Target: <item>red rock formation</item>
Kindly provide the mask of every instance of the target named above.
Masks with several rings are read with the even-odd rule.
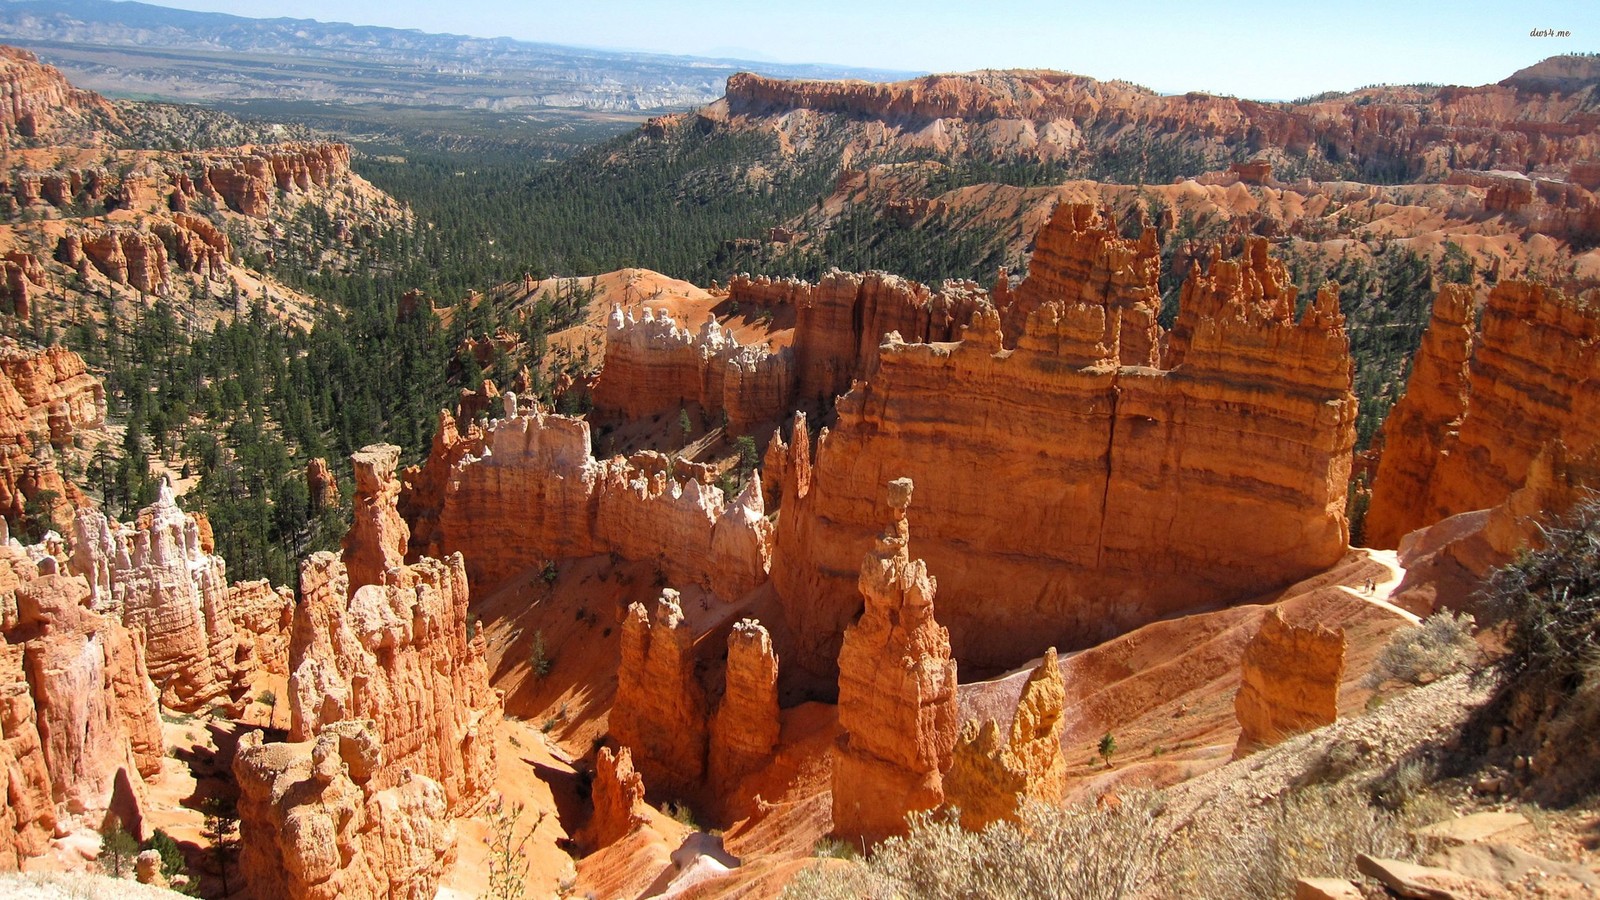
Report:
[[[324,458],[313,458],[308,461],[306,471],[306,482],[313,510],[318,512],[338,506],[340,499],[339,487]]]
[[[950,769],[942,779],[947,803],[960,810],[961,825],[975,832],[998,820],[1016,820],[1018,805],[1027,799],[1059,805],[1065,788],[1066,764],[1061,745],[1064,724],[1065,682],[1053,647],[1030,675],[1023,688],[1004,743],[997,723],[990,718],[981,725],[975,720],[968,720],[957,740]]]
[[[39,734],[36,708],[27,678],[24,645],[8,643],[5,634],[0,634],[0,770],[6,778],[7,788],[6,802],[0,805],[0,871],[19,871],[23,859],[43,853],[55,830],[57,821],[51,788],[51,780]]]
[[[1384,426],[1384,446],[1368,514],[1368,539],[1376,546],[1390,546],[1407,532],[1458,513],[1498,505],[1526,481],[1532,462],[1548,442],[1558,439],[1576,454],[1600,443],[1600,394],[1584,388],[1600,378],[1600,308],[1542,284],[1503,280],[1489,294],[1478,333],[1470,338],[1470,356],[1463,379],[1462,362],[1468,356],[1468,306],[1459,293],[1442,292],[1406,393]]]
[[[1040,157],[1064,157],[1089,145],[1114,144],[1128,134],[1158,134],[1221,159],[1239,150],[1279,149],[1292,156],[1394,166],[1419,175],[1449,167],[1530,170],[1542,166],[1564,166],[1600,156],[1600,120],[1587,110],[1594,63],[1580,60],[1590,76],[1549,81],[1526,69],[1495,86],[1371,89],[1329,99],[1293,104],[1271,104],[1194,92],[1166,97],[1127,83],[1045,71],[988,71],[957,75],[934,75],[903,82],[784,81],[748,74],[730,76],[724,99],[702,113],[703,121],[805,119],[805,114],[843,114],[855,122],[875,121],[878,144],[936,132],[946,142],[988,140],[992,153],[1017,145]],[[943,129],[927,128],[932,121],[942,121]]]
[[[34,286],[43,286],[48,283],[48,276],[36,257],[26,251],[12,250],[6,252],[0,264],[0,288],[12,303],[11,314],[26,319],[30,315],[32,290]]]
[[[763,584],[768,578],[775,527],[771,520],[766,518],[761,488],[753,478],[738,497],[723,511],[712,531],[710,570],[712,590],[719,596],[731,600],[738,599]]]
[[[230,239],[208,220],[179,212],[174,214],[171,220],[156,221],[153,231],[162,241],[168,252],[168,256],[182,272],[201,274],[209,278],[224,276],[232,249]]]
[[[1303,627],[1286,623],[1276,608],[1263,618],[1261,628],[1245,649],[1241,665],[1241,685],[1234,704],[1241,729],[1235,757],[1281,742],[1288,737],[1335,722],[1338,712],[1338,695],[1345,668],[1346,639],[1342,629],[1334,630],[1315,624]]]
[[[179,509],[169,486],[163,482],[157,502],[141,511],[135,527],[111,523],[95,509],[80,509],[74,519],[71,569],[90,581],[93,608],[116,618],[140,635],[151,678],[160,689],[163,704],[176,710],[195,711],[219,701],[226,703],[242,699],[249,671],[241,664],[238,627],[230,608],[225,561],[201,549],[199,522]],[[281,635],[281,626],[272,626]]]
[[[57,498],[51,513],[59,524],[69,521],[74,505],[82,499],[82,494],[59,475],[48,447],[36,440],[48,436],[52,444],[65,446],[79,429],[97,429],[103,426],[105,411],[104,390],[99,381],[87,373],[79,355],[60,347],[28,352],[13,347],[0,347],[0,514],[12,522],[21,520],[28,500],[48,491]]]
[[[210,154],[203,158],[201,176],[197,179],[200,191],[214,193],[231,209],[254,218],[264,218],[272,207],[278,192],[303,192],[315,187],[326,187],[349,174],[350,151],[348,145],[332,143],[287,143],[260,147],[245,146],[224,154]]]
[[[163,297],[170,287],[169,270],[166,246],[156,234],[127,226],[117,225],[101,229],[88,229],[64,235],[58,247],[57,259],[86,274],[90,264],[113,284],[130,286],[141,292]]]
[[[648,451],[598,462],[590,454],[588,422],[547,413],[537,407],[460,434],[445,415],[426,466],[408,473],[402,508],[417,528],[412,543],[417,552],[435,555],[461,551],[475,584],[487,589],[545,560],[611,552],[632,560],[653,561],[672,582],[713,587],[713,571],[722,590],[741,590],[760,579],[770,552],[767,526],[760,524],[757,500],[747,495],[730,506],[702,467],[675,466],[665,455]]]
[[[233,626],[237,643],[236,660],[240,669],[248,673],[259,669],[275,675],[288,676],[289,642],[295,605],[293,591],[286,587],[273,587],[266,579],[235,583],[228,588],[226,611]]]
[[[629,748],[625,746],[613,752],[610,747],[602,747],[597,754],[595,775],[592,791],[594,811],[586,835],[588,846],[597,850],[615,843],[648,821],[643,778],[634,768]]]
[[[306,741],[332,723],[356,719],[375,720],[385,756],[373,775],[375,790],[399,786],[414,772],[440,783],[449,810],[459,811],[480,802],[493,782],[497,768],[492,734],[501,714],[500,694],[489,687],[484,636],[467,637],[466,620],[469,592],[464,564],[459,554],[444,560],[424,557],[409,565],[361,567],[381,582],[356,582],[344,562],[330,553],[316,553],[302,563],[300,599],[294,609],[289,652],[290,740]],[[364,561],[382,560],[395,549],[397,536],[385,523],[395,522],[393,472],[395,448],[379,445],[354,453],[359,506],[366,503],[367,525],[359,513],[345,544],[347,558]]]
[[[777,693],[778,662],[767,630],[753,619],[743,619],[729,632],[724,694],[711,725],[709,760],[710,782],[726,803],[742,776],[771,760],[780,736],[779,709]]]
[[[865,613],[845,633],[839,657],[839,723],[844,732],[835,751],[832,786],[834,835],[854,843],[859,840],[871,843],[905,832],[905,814],[935,808],[945,799],[940,774],[949,767],[957,734],[956,664],[951,655],[948,632],[934,619],[933,601],[936,585],[922,561],[910,559],[907,513],[913,486],[908,478],[889,482],[890,524],[860,566],[859,589],[865,600]]]
[[[0,137],[13,147],[22,142],[18,139],[50,138],[55,132],[72,126],[109,128],[120,124],[115,111],[104,99],[91,92],[73,88],[56,68],[40,63],[35,55],[27,51],[10,47],[0,47]]]
[[[608,720],[611,736],[632,751],[634,763],[650,786],[679,798],[699,788],[705,772],[707,745],[707,707],[704,692],[694,672],[693,635],[684,623],[677,590],[665,589],[648,610],[642,602],[630,605],[622,627],[621,652],[615,701]]]
[[[11,850],[18,855],[37,853],[50,817],[39,806],[46,798],[55,805],[56,828],[83,826],[98,831],[107,812],[115,813],[132,833],[143,834],[144,779],[159,773],[164,750],[155,700],[138,643],[121,624],[88,611],[89,588],[81,579],[54,575],[30,578],[24,570],[15,592],[15,618],[4,623],[4,658],[15,663],[17,651],[27,680],[11,680],[5,727],[6,747],[15,756],[10,773],[27,781],[11,781],[7,806],[18,828]],[[37,781],[42,771],[49,778],[43,785]]]
[[[1063,348],[1063,355],[1088,361],[1119,359],[1122,365],[1157,366],[1160,356],[1160,330],[1156,320],[1161,304],[1159,287],[1160,257],[1154,229],[1146,229],[1138,241],[1122,238],[1114,221],[1097,213],[1093,205],[1064,203],[1056,209],[1049,223],[1036,236],[1030,277],[1021,284],[1009,305],[998,306],[1008,346],[1015,346],[1029,316],[1047,302],[1060,302],[1071,314],[1099,320],[1099,334],[1092,323],[1083,329],[1094,345],[1070,352]]]
[[[448,814],[444,790],[436,781],[406,769],[386,788],[376,777],[384,748],[370,721],[345,721],[324,726],[313,742],[264,744],[259,730],[244,736],[234,757],[233,771],[240,793],[238,806],[241,832],[240,874],[254,896],[306,900],[417,898],[434,896],[445,868],[454,860],[456,833]]]
[[[606,333],[605,366],[595,387],[594,400],[597,415],[633,419],[676,410],[695,403],[706,415],[726,414],[729,434],[745,433],[755,425],[778,421],[794,398],[794,353],[787,347],[774,351],[759,347],[743,346],[712,317],[695,333],[678,327],[667,312],[646,307],[640,320],[618,308],[612,311]]]
[[[1243,262],[1224,261],[1193,275],[1184,290],[1188,300],[1168,347],[1176,362],[1166,371],[1096,359],[1106,326],[1096,307],[1047,302],[1032,313],[1014,351],[1003,352],[998,313],[985,308],[957,344],[884,342],[875,374],[837,403],[838,425],[819,439],[814,464],[789,464],[771,576],[799,645],[789,661],[826,678],[834,644],[859,605],[847,582],[851,549],[872,533],[874,486],[901,472],[935,488],[918,543],[942,587],[941,616],[960,660],[1004,668],[1056,646],[1081,647],[1183,609],[1257,595],[1325,568],[1342,556],[1348,539],[1344,506],[1356,412],[1347,342],[1335,292],[1325,289],[1295,323],[1285,271],[1254,241]],[[1026,603],[994,603],[995,582]]]
[[[355,481],[352,527],[343,542],[343,561],[348,572],[350,588],[384,583],[389,569],[404,564],[410,530],[396,508],[401,486],[394,474],[401,450],[397,445],[381,444],[366,447],[352,455]]]

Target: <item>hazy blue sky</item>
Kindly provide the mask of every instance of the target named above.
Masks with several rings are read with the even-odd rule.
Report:
[[[442,2],[438,0],[155,0],[162,5],[254,16],[288,16],[540,41],[699,55],[736,53],[754,58],[935,71],[1030,67],[1060,69],[1102,78],[1125,78],[1165,92],[1200,90],[1277,100],[1367,84],[1430,81],[1470,85],[1495,81],[1534,61],[1556,53],[1600,50],[1600,4],[1592,0],[1462,0],[1446,3],[1405,0],[1323,0],[1317,3],[1130,0],[1117,1],[919,0],[910,3],[863,0],[675,0],[609,0]],[[1568,38],[1530,38],[1531,29],[1570,30]]]

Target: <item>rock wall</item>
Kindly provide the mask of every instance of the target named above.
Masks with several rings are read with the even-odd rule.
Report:
[[[1294,735],[1333,723],[1337,719],[1339,690],[1345,669],[1346,638],[1342,629],[1329,629],[1320,625],[1297,626],[1286,623],[1276,608],[1263,618],[1260,630],[1246,646],[1241,663],[1241,684],[1234,704],[1241,732],[1235,753],[1236,757],[1280,742]]]
[[[758,497],[748,491],[730,506],[705,467],[681,463],[651,451],[600,461],[590,455],[589,425],[581,419],[549,414],[536,408],[462,432],[445,412],[426,466],[406,472],[401,508],[414,527],[411,552],[438,555],[461,552],[475,585],[486,589],[546,560],[612,552],[631,560],[655,562],[670,581],[733,592],[765,580],[771,542]]]
[[[1377,471],[1368,516],[1368,539],[1376,546],[1392,546],[1409,531],[1461,512],[1497,506],[1525,482],[1532,462],[1549,442],[1559,439],[1576,454],[1600,443],[1600,393],[1587,388],[1600,378],[1600,310],[1591,297],[1575,298],[1545,284],[1504,280],[1489,292],[1478,331],[1468,339],[1468,313],[1459,295],[1442,292],[1407,390],[1384,426],[1384,452]]]
[[[949,768],[957,735],[956,663],[951,654],[948,632],[934,618],[935,583],[922,561],[910,558],[907,513],[913,486],[908,478],[889,482],[889,524],[860,566],[859,589],[865,601],[865,613],[846,631],[839,656],[839,723],[844,733],[835,749],[832,780],[833,834],[848,841],[873,843],[904,832],[907,812],[937,808],[945,798],[940,773]]]
[[[170,290],[170,269],[166,246],[157,234],[141,228],[124,225],[114,225],[106,228],[83,229],[71,232],[62,237],[57,247],[56,259],[66,265],[76,268],[80,275],[88,276],[92,268],[112,284],[132,287],[143,294],[165,296]]]
[[[311,742],[263,743],[259,730],[244,735],[234,756],[233,773],[239,787],[240,846],[239,872],[253,896],[305,900],[374,900],[434,897],[442,874],[455,857],[456,834],[441,785],[426,776],[405,770],[394,785],[380,788],[373,776],[381,765],[383,747],[370,720],[330,723]]]
[[[951,766],[943,780],[947,804],[960,810],[962,826],[978,832],[994,821],[1016,820],[1019,803],[1030,800],[1059,805],[1066,786],[1066,763],[1061,744],[1064,724],[1065,683],[1054,648],[1050,648],[1024,684],[1016,710],[1004,740],[993,718],[980,723],[971,719],[963,726],[954,749]]]
[[[111,128],[119,124],[115,111],[104,99],[89,91],[73,88],[56,68],[40,63],[34,53],[11,47],[2,47],[0,51],[0,136],[9,146],[18,146],[31,139],[47,139],[55,136],[56,132],[74,127]]]
[[[707,749],[707,702],[694,670],[694,636],[684,621],[677,590],[665,589],[648,609],[641,602],[630,605],[622,626],[618,685],[609,720],[610,735],[631,751],[634,763],[649,785],[679,798],[700,788],[704,779]]]
[[[198,177],[193,179],[195,193],[216,197],[234,211],[256,218],[264,218],[274,205],[280,192],[295,193],[328,187],[349,174],[350,150],[346,144],[319,142],[240,147],[223,153],[210,153],[201,157]]]
[[[81,493],[63,479],[56,467],[49,445],[66,446],[79,430],[103,428],[106,409],[103,385],[87,372],[80,356],[63,348],[30,351],[11,346],[0,347],[0,515],[13,522],[22,520],[28,500],[48,491],[56,496],[52,512],[57,523],[68,523],[74,508],[82,499]]]
[[[1253,240],[1244,258],[1190,273],[1183,313],[1169,341],[1169,369],[1119,365],[1121,342],[1107,344],[1108,323],[1121,315],[1105,294],[1093,293],[1075,302],[1046,301],[1030,314],[1015,350],[1005,350],[998,312],[981,307],[959,343],[883,342],[876,372],[839,401],[837,426],[819,436],[814,461],[791,457],[786,472],[772,576],[798,644],[793,662],[824,678],[832,671],[836,642],[861,605],[850,584],[854,550],[874,532],[876,485],[904,473],[927,487],[930,499],[918,546],[941,585],[941,615],[958,658],[982,667],[1007,667],[1054,646],[1083,647],[1177,611],[1257,595],[1325,568],[1343,555],[1348,537],[1344,508],[1356,411],[1347,341],[1334,290],[1325,289],[1297,322],[1286,272]],[[993,584],[1006,584],[1016,603],[994,602]]]
[[[5,701],[0,710],[0,759],[7,763],[8,798],[0,818],[15,827],[0,838],[0,856],[15,859],[40,853],[51,835],[78,828],[98,831],[112,814],[139,837],[145,833],[146,779],[159,774],[164,753],[157,707],[140,647],[134,636],[114,620],[89,610],[89,588],[81,578],[53,575],[33,577],[33,565],[13,545],[3,553],[8,582],[4,621],[0,623],[0,673]]]
[[[761,347],[743,346],[711,316],[697,332],[679,328],[667,312],[646,307],[640,320],[618,308],[612,311],[605,337],[605,366],[593,392],[597,416],[637,419],[658,413],[671,413],[695,403],[706,416],[726,415],[729,434],[747,433],[756,425],[778,421],[792,401],[794,390],[794,354],[788,347],[773,351]]]

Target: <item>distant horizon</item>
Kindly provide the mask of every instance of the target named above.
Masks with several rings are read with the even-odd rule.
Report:
[[[852,0],[816,0],[802,11],[713,0],[629,0],[583,7],[534,10],[508,0],[495,0],[453,7],[410,0],[139,0],[154,6],[265,19],[289,18],[555,44],[591,49],[792,65],[815,64],[904,72],[950,73],[992,69],[1047,69],[1139,84],[1163,94],[1203,92],[1267,101],[1285,101],[1332,91],[1345,92],[1376,84],[1442,83],[1472,86],[1493,83],[1552,55],[1600,51],[1600,6],[1533,0],[1516,6],[1472,0],[1438,8],[1357,0],[1340,5],[1293,7],[1265,0],[1243,0],[1226,9],[1158,0],[1142,5],[1132,26],[1117,15],[1127,10],[1069,0],[1048,4],[1022,0],[996,0],[980,9],[958,0],[926,0],[902,13],[907,4]]]

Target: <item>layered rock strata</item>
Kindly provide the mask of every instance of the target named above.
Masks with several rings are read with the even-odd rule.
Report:
[[[724,693],[711,724],[709,758],[710,782],[717,787],[718,795],[726,797],[736,789],[741,778],[771,760],[780,736],[779,706],[777,688],[778,662],[768,630],[753,619],[742,619],[729,633]]]
[[[678,798],[698,789],[704,780],[707,750],[707,701],[695,672],[694,635],[685,622],[677,591],[665,588],[649,607],[638,602],[629,606],[622,627],[617,689],[609,720],[610,735],[631,751],[634,763],[649,785]]]
[[[833,833],[844,840],[872,843],[904,832],[906,813],[938,807],[945,800],[941,773],[950,766],[957,733],[956,661],[952,658],[948,633],[935,619],[933,604],[936,584],[922,560],[912,560],[909,551],[910,532],[906,514],[914,487],[908,478],[889,482],[889,524],[860,565],[858,586],[865,603],[865,613],[846,631],[839,656],[839,724],[844,732],[835,749],[832,780]]]
[[[114,619],[90,612],[88,585],[80,578],[57,575],[32,576],[33,565],[18,553],[8,552],[3,563],[13,584],[0,635],[0,752],[10,782],[1,818],[13,827],[0,842],[0,856],[16,859],[40,853],[51,836],[79,826],[97,832],[112,814],[135,836],[144,834],[145,780],[159,774],[164,751],[156,702],[138,640]]]
[[[402,508],[413,525],[412,552],[436,555],[461,552],[474,583],[486,589],[548,559],[615,553],[626,559],[654,562],[672,583],[699,585],[732,595],[765,581],[772,539],[758,491],[747,491],[729,505],[709,470],[650,451],[601,461],[590,455],[589,425],[581,419],[547,413],[537,407],[461,432],[445,412],[426,466],[407,472]]]
[[[998,820],[1016,820],[1019,804],[1029,800],[1058,805],[1065,791],[1066,762],[1061,745],[1064,724],[1065,682],[1053,647],[1029,676],[1005,737],[993,719],[966,722],[957,739],[950,768],[943,780],[946,802],[960,811],[961,825],[975,832]]]
[[[324,726],[313,740],[291,743],[263,743],[259,730],[244,735],[234,756],[233,773],[239,787],[238,806],[241,830],[239,872],[255,897],[280,897],[289,900],[330,900],[434,897],[445,868],[455,859],[456,832],[448,814],[445,792],[436,781],[405,768],[387,788],[373,776],[384,769],[382,745],[371,721],[344,721]]]
[[[67,446],[79,431],[103,428],[106,410],[104,390],[100,382],[87,372],[82,359],[75,353],[60,347],[31,351],[10,346],[0,349],[0,515],[13,522],[22,520],[29,500],[44,495],[54,495],[53,519],[64,526],[82,495],[76,488],[64,480],[56,467],[50,446]]]
[[[170,487],[163,481],[156,504],[141,510],[134,526],[109,522],[103,514],[91,509],[79,509],[74,520],[70,569],[89,580],[93,609],[115,617],[140,634],[150,673],[167,707],[193,712],[213,703],[238,701],[248,686],[250,656],[241,651],[240,640],[254,647],[254,639],[244,633],[234,615],[224,560],[202,548],[200,521],[179,509]],[[287,631],[275,617],[259,622],[251,622],[268,630],[261,637],[269,643],[282,640]]]
[[[1246,646],[1241,663],[1241,684],[1234,704],[1241,731],[1235,753],[1236,757],[1280,742],[1294,735],[1335,722],[1338,711],[1338,695],[1345,668],[1346,639],[1342,629],[1329,629],[1319,625],[1297,626],[1286,623],[1276,608],[1263,618],[1259,631]]]
[[[4,46],[0,51],[0,136],[9,146],[16,146],[26,140],[48,138],[58,130],[72,127],[111,128],[120,124],[114,108],[94,92],[73,88],[56,68],[40,63],[32,52]]]
[[[678,326],[667,312],[646,307],[639,319],[619,308],[612,311],[606,333],[605,366],[594,392],[595,410],[601,416],[636,419],[695,405],[707,416],[725,415],[729,433],[743,434],[756,425],[780,420],[794,395],[794,354],[788,347],[773,351],[763,347],[743,346],[711,316],[696,333]]]
[[[1183,311],[1168,344],[1170,368],[1121,364],[1120,309],[1105,291],[1044,302],[1031,312],[1014,350],[1006,350],[998,312],[981,306],[959,343],[907,343],[893,334],[882,344],[876,372],[839,401],[837,427],[820,435],[812,461],[797,428],[785,476],[772,576],[798,644],[793,662],[825,678],[833,669],[834,647],[861,603],[850,586],[852,550],[873,533],[875,485],[903,472],[932,489],[919,544],[941,586],[941,613],[958,659],[999,669],[1040,654],[1049,646],[1084,647],[1176,611],[1257,595],[1328,567],[1344,553],[1349,533],[1344,511],[1356,410],[1347,340],[1334,289],[1324,288],[1296,322],[1292,287],[1283,266],[1267,256],[1265,242],[1252,240],[1244,257],[1190,273]],[[1027,602],[995,603],[990,598],[996,582]],[[1030,278],[1055,278],[1047,264]]]
[[[494,780],[496,765],[492,734],[502,712],[499,693],[488,686],[485,638],[480,634],[468,639],[466,621],[469,592],[464,562],[458,554],[443,560],[424,557],[412,564],[391,565],[376,574],[382,580],[365,584],[351,577],[355,571],[376,571],[374,566],[349,567],[332,553],[317,553],[301,565],[301,601],[295,606],[289,648],[290,740],[308,741],[330,723],[359,719],[375,720],[385,759],[373,776],[378,790],[399,784],[409,771],[439,782],[450,810],[466,809],[480,801]],[[383,559],[404,537],[384,528],[399,521],[393,507],[391,448],[379,445],[354,453],[358,484],[357,508],[365,504],[372,521],[354,526],[346,543],[346,558],[369,561]]]
[[[1455,514],[1498,505],[1525,483],[1533,461],[1549,442],[1560,439],[1570,452],[1581,453],[1600,442],[1600,393],[1586,388],[1600,379],[1600,311],[1591,298],[1574,298],[1546,284],[1504,280],[1489,293],[1477,332],[1470,332],[1470,308],[1458,293],[1445,290],[1436,301],[1434,316],[1404,395],[1384,426],[1384,454],[1377,471],[1368,516],[1367,536],[1374,546],[1394,546],[1405,533]]]

